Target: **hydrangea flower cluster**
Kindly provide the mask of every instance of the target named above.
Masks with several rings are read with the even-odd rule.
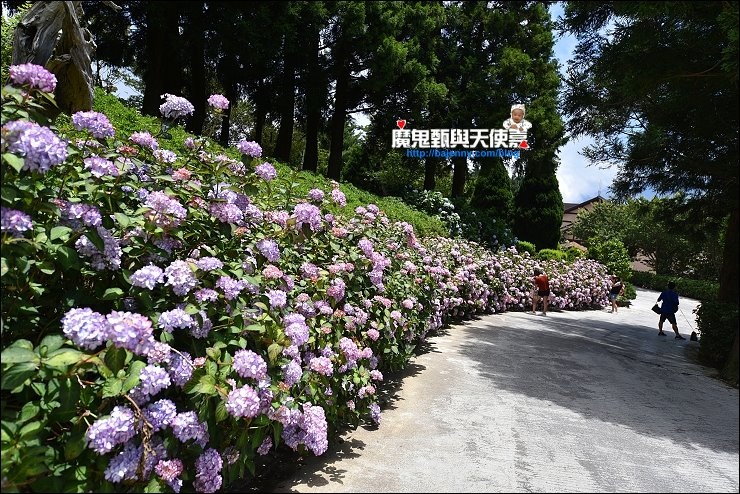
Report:
[[[277,177],[277,172],[272,164],[268,163],[269,162],[265,162],[255,167],[255,174],[257,175],[266,181],[271,181]]]
[[[115,130],[106,115],[93,111],[80,111],[73,114],[71,118],[73,125],[77,131],[86,130],[90,132],[93,137],[98,138],[102,138],[113,137],[115,134]]]
[[[228,99],[222,95],[218,94],[214,94],[209,97],[207,101],[210,106],[218,110],[222,110],[224,111],[228,109],[230,104]]]
[[[161,114],[166,118],[175,120],[192,114],[195,109],[193,105],[187,99],[167,93],[160,96],[166,100],[159,108]]]
[[[43,174],[53,167],[62,163],[68,158],[67,143],[59,139],[53,131],[34,122],[22,120],[16,120],[3,125],[1,130],[2,140],[2,152],[9,152],[17,154],[24,158],[24,164],[22,169]]]
[[[253,141],[241,140],[236,146],[239,151],[243,154],[255,158],[262,156],[262,150],[261,146],[257,143]]]
[[[0,207],[0,231],[9,233],[15,237],[19,237],[23,235],[23,232],[33,229],[33,224],[30,216],[20,211],[4,207]]]
[[[29,63],[15,65],[9,66],[9,75],[10,79],[15,85],[22,86],[27,86],[33,89],[48,93],[54,93],[57,84],[57,80],[56,76],[40,65]]]

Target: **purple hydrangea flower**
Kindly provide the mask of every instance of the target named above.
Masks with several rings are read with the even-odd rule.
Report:
[[[235,280],[228,276],[221,276],[216,283],[216,287],[220,288],[223,290],[225,298],[228,300],[232,300],[238,296],[239,294],[246,286],[245,282],[241,280]]]
[[[194,112],[195,108],[187,99],[166,93],[160,97],[167,100],[159,108],[160,112],[165,118],[176,119],[190,115]]]
[[[331,376],[333,373],[333,365],[330,359],[324,356],[318,356],[310,359],[309,364],[309,368],[314,371],[325,376]]]
[[[234,389],[229,393],[226,405],[226,410],[235,417],[240,417],[253,418],[260,414],[260,399],[258,394],[250,385],[245,385],[240,388]]]
[[[168,373],[164,368],[151,364],[143,368],[140,372],[140,383],[137,387],[143,394],[150,397],[154,396],[163,389],[165,389],[171,385],[171,380]]]
[[[210,214],[224,223],[228,223],[241,224],[244,217],[244,212],[239,207],[231,203],[215,202],[210,204],[209,209]]]
[[[144,418],[151,424],[154,432],[165,429],[174,419],[177,414],[176,406],[170,399],[161,399],[148,405],[143,411]]]
[[[63,163],[67,158],[68,154],[66,142],[59,139],[51,129],[41,126],[34,122],[19,120],[8,122],[1,130],[3,144],[1,149],[24,157],[24,165],[22,169],[34,172],[45,173],[53,166]]]
[[[171,460],[159,460],[155,468],[155,473],[171,487],[175,493],[179,493],[182,486],[182,480],[178,477],[183,473],[184,467],[183,462],[179,459],[176,458]]]
[[[272,447],[273,446],[273,442],[271,437],[267,435],[257,450],[257,453],[263,456],[267,454]]]
[[[158,326],[170,334],[175,329],[185,329],[197,326],[191,315],[186,312],[182,309],[177,308],[172,310],[161,313],[158,320]]]
[[[100,454],[108,453],[116,446],[124,443],[136,435],[136,421],[135,416],[132,410],[126,406],[115,406],[111,412],[110,416],[106,418],[100,419],[93,423],[86,432],[86,439],[88,447]]]
[[[325,194],[321,189],[314,188],[309,191],[308,194],[309,199],[314,202],[320,202],[324,200]]]
[[[284,319],[285,333],[291,340],[293,345],[300,346],[306,343],[309,337],[309,329],[305,322],[305,318],[302,314],[288,314]]]
[[[287,296],[285,292],[281,290],[269,290],[266,295],[267,295],[269,302],[271,308],[281,308],[286,306],[287,302]]]
[[[345,297],[346,283],[340,278],[332,280],[331,284],[329,288],[327,288],[327,295],[335,299],[336,303],[340,301]]]
[[[269,262],[275,262],[279,259],[280,255],[280,251],[278,245],[274,240],[268,239],[263,239],[258,241],[256,245],[257,249],[266,257]]]
[[[141,457],[141,448],[136,446],[133,442],[127,442],[121,452],[110,460],[108,467],[105,469],[104,474],[105,479],[112,483],[117,483],[128,480],[136,480],[138,467]]]
[[[155,341],[153,337],[152,327],[152,323],[150,319],[140,314],[128,312],[113,311],[105,317],[108,324],[108,336],[117,347],[125,348],[138,355],[147,355],[154,347]]]
[[[209,105],[218,110],[227,110],[229,106],[229,100],[222,95],[218,94],[213,94],[207,100]]]
[[[271,181],[277,177],[277,172],[272,164],[268,163],[269,162],[265,162],[256,166],[255,171],[256,174],[266,181]]]
[[[346,204],[346,198],[343,192],[338,188],[334,188],[331,193],[332,200],[338,205],[341,206],[345,206]]]
[[[84,226],[89,227],[97,227],[102,225],[102,217],[98,209],[94,206],[82,203],[70,203],[66,202],[60,203],[61,219],[63,224],[71,226],[73,229],[78,230]]]
[[[196,470],[196,474],[193,486],[198,492],[211,493],[218,491],[221,487],[222,483],[222,479],[220,472],[223,466],[223,462],[218,452],[214,448],[209,448],[196,460],[195,464]]]
[[[242,377],[247,378],[262,379],[267,376],[267,364],[261,356],[250,350],[241,349],[237,351],[234,356],[233,367],[236,372]]]
[[[180,260],[175,260],[165,269],[164,273],[167,278],[165,285],[168,286],[172,286],[174,293],[181,296],[186,295],[199,284],[190,266],[187,262]]]
[[[75,247],[78,253],[83,257],[88,258],[93,269],[100,271],[107,269],[110,270],[118,270],[121,266],[121,259],[122,251],[119,240],[112,235],[108,230],[101,226],[97,226],[96,230],[99,236],[104,241],[104,249],[101,253],[96,246],[85,236],[81,236],[75,243]]]
[[[153,151],[157,150],[159,146],[157,140],[148,132],[136,132],[130,135],[129,140],[140,146],[148,148]]]
[[[207,429],[207,424],[199,421],[197,414],[193,411],[179,413],[173,418],[170,424],[174,436],[183,443],[191,439],[195,440],[195,442],[202,446],[206,445],[209,439],[209,435]]]
[[[168,366],[169,374],[173,382],[179,386],[182,387],[191,379],[194,368],[193,361],[189,353],[185,352],[178,353],[174,352],[169,355]]]
[[[292,360],[287,364],[282,367],[283,373],[283,379],[285,383],[289,386],[293,385],[300,381],[303,371],[299,363],[294,360]]]
[[[170,164],[174,163],[177,159],[176,153],[170,150],[158,149],[153,152],[154,157],[158,162],[166,164]]]
[[[300,229],[303,224],[308,224],[312,231],[316,231],[321,228],[322,220],[320,209],[314,205],[306,203],[299,203],[294,207],[293,214],[296,218],[296,228]]]
[[[93,311],[89,308],[73,308],[68,311],[62,319],[62,325],[64,334],[80,347],[92,350],[98,347],[106,341],[108,333],[108,328],[106,319],[103,315]]]
[[[56,90],[57,79],[54,74],[50,72],[42,66],[30,63],[14,65],[9,66],[9,75],[11,82],[19,86],[27,85],[32,89],[37,89],[43,92],[52,93]]]
[[[176,227],[180,225],[187,215],[187,210],[182,206],[178,200],[170,197],[162,191],[156,191],[148,194],[144,202],[144,206],[152,209],[148,214],[149,219],[157,226],[164,228]]]
[[[241,140],[236,147],[241,153],[254,158],[260,157],[262,153],[262,149],[260,145],[256,142],[252,141]]]
[[[119,176],[120,172],[114,162],[98,156],[91,156],[84,159],[85,168],[90,170],[93,175],[99,178],[107,175],[115,177]]]
[[[132,285],[152,290],[158,284],[164,282],[164,273],[162,269],[150,263],[149,265],[139,269],[131,275],[130,279]]]
[[[4,207],[0,207],[0,231],[5,232],[9,232],[12,236],[17,237],[22,236],[23,232],[33,229],[33,224],[30,216],[20,211]]]
[[[87,130],[96,138],[102,138],[113,137],[115,134],[115,130],[106,115],[93,111],[78,111],[71,116],[72,122],[76,130]]]
[[[198,268],[205,271],[209,271],[217,269],[221,269],[224,263],[217,258],[213,257],[202,257],[195,262]]]

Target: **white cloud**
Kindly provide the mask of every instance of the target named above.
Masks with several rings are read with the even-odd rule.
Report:
[[[585,147],[594,141],[590,138],[577,138],[570,141],[559,150],[560,165],[556,174],[559,184],[560,191],[565,203],[581,203],[599,194],[603,197],[610,197],[608,189],[618,171],[616,166],[605,168],[595,165],[588,165],[588,160],[578,153]]]
[[[572,139],[558,151],[558,155],[561,163],[557,171],[557,177],[561,194],[565,203],[579,203],[601,194],[604,197],[609,197],[608,190],[618,170],[616,165],[606,168],[600,165],[590,165],[587,159],[580,154],[581,150],[593,142],[593,138],[586,136],[575,139]],[[555,35],[554,53],[560,65],[560,72],[564,77],[568,62],[571,58],[577,42],[576,37],[569,35]],[[552,4],[550,10],[553,21],[563,14],[562,3]]]

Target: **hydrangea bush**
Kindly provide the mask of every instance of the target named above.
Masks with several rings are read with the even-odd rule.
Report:
[[[418,239],[409,223],[393,222],[373,203],[356,209],[352,217],[337,217],[327,212],[330,205],[347,203],[338,183],[329,191],[311,190],[306,197],[294,196],[295,185],[262,160],[259,144],[240,141],[241,162],[219,153],[207,138],[187,138],[182,156],[167,149],[167,141],[143,131],[121,136],[104,115],[84,111],[71,116],[73,129],[64,136],[38,116],[39,100],[48,104],[50,78],[40,66],[10,72],[12,85],[3,88],[2,131],[2,485],[3,491],[183,491],[214,492],[255,471],[255,459],[281,446],[321,456],[339,425],[380,422],[379,390],[385,372],[401,369],[430,331],[476,314],[524,309],[530,302],[531,272],[537,264],[552,276],[553,307],[578,310],[605,306],[608,283],[604,267],[590,260],[573,263],[534,260],[511,249],[494,253],[471,242],[441,238]],[[168,116],[188,114],[190,102],[165,94]],[[214,95],[208,100],[216,111],[228,103]]]

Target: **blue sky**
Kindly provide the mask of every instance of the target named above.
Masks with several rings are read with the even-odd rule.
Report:
[[[601,166],[589,165],[587,159],[579,154],[581,150],[594,141],[587,136],[576,139],[572,139],[559,151],[560,165],[557,172],[557,176],[564,203],[578,203],[586,201],[600,193],[604,197],[609,197],[608,188],[617,172],[615,164],[608,168]],[[556,40],[554,48],[555,55],[560,65],[561,74],[564,74],[568,62],[576,45],[576,39],[572,36],[558,37],[556,32]],[[561,2],[553,5],[549,9],[554,20],[563,13]]]

